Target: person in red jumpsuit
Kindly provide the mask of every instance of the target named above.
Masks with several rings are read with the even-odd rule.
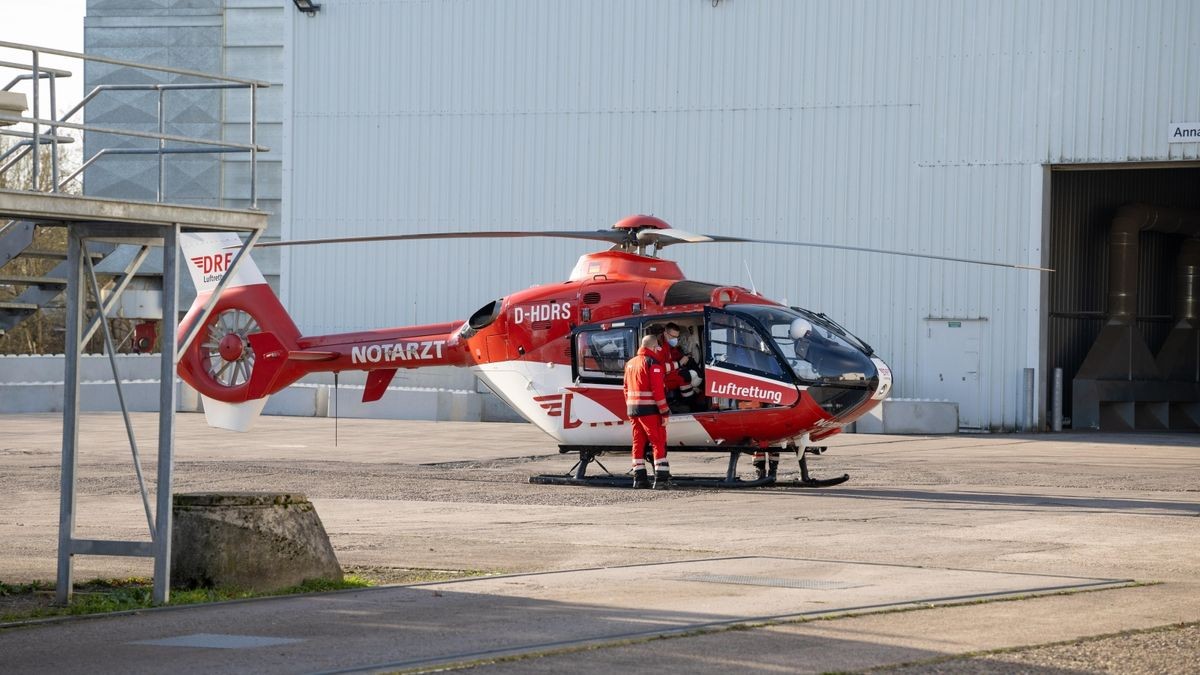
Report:
[[[695,410],[700,399],[696,396],[700,378],[698,369],[692,357],[681,349],[679,344],[681,328],[672,322],[665,325],[652,325],[647,331],[659,338],[659,347],[655,357],[664,365],[664,386],[667,391],[677,391],[679,396],[678,402],[683,408],[675,412]]]
[[[665,368],[656,356],[659,346],[658,338],[649,334],[643,337],[638,353],[626,363],[624,374],[624,392],[628,415],[632,431],[632,451],[634,475],[633,488],[638,489],[650,487],[645,464],[645,446],[648,441],[653,451],[655,471],[654,489],[668,489],[670,481],[670,474],[666,446],[666,427],[670,413],[665,396],[664,380]]]

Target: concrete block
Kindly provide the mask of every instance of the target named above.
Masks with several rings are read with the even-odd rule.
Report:
[[[346,418],[416,420],[438,420],[439,397],[437,390],[389,389],[379,401],[368,403],[361,402],[363,392],[362,388],[341,386],[337,389],[336,404],[332,403],[328,414]]]
[[[855,422],[854,429],[854,433],[859,433],[880,434],[884,433],[883,410],[887,402],[886,400],[862,416]]]
[[[13,383],[62,383],[65,375],[65,356],[60,355],[36,355],[0,356],[0,384]],[[122,381],[157,379],[160,373],[161,364],[158,353],[141,355],[123,354],[117,357],[118,371]],[[81,358],[80,371],[80,381],[113,380],[113,374],[108,357],[104,355],[85,355]]]
[[[265,415],[299,416],[308,417],[326,417],[328,404],[328,393],[324,387],[315,385],[294,385],[270,396],[263,411]]]
[[[481,405],[481,422],[526,422],[507,402],[490,392],[480,393]]]
[[[958,402],[915,399],[888,399],[883,402],[883,433],[890,434],[952,434],[958,432]]]
[[[303,494],[232,493],[228,494],[174,494],[171,568],[173,585],[179,587],[223,587],[259,591],[272,591],[294,586],[311,579],[342,581],[342,571],[316,510]]]

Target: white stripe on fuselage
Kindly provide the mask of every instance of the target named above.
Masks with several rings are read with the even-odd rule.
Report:
[[[567,365],[539,363],[512,360],[498,363],[480,364],[471,368],[482,381],[520,415],[563,445],[627,445],[632,439],[628,422],[584,395],[569,391],[567,387],[621,390],[621,385],[574,385],[571,376],[571,367]],[[693,415],[674,415],[668,426],[668,445],[715,445],[713,439]],[[563,398],[558,399],[559,405],[555,408],[553,400],[545,397],[570,395],[569,420],[565,416],[568,411]],[[550,415],[551,410],[558,410],[558,415]]]

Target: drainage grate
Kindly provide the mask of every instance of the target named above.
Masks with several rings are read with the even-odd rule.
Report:
[[[805,579],[763,577],[739,575],[687,575],[677,580],[712,583],[790,588],[812,590],[839,590],[862,587],[869,584],[861,584],[832,581]]]
[[[187,647],[229,649],[260,647],[294,643],[303,641],[298,639],[237,635],[207,634],[192,634],[177,637],[154,640],[138,641],[130,644],[177,647]]]

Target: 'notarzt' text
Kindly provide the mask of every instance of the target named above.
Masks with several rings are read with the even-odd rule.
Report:
[[[435,341],[413,342],[389,344],[378,344],[352,347],[352,363],[375,363],[395,361],[429,360],[442,358],[444,341]]]

